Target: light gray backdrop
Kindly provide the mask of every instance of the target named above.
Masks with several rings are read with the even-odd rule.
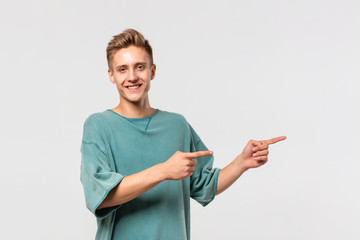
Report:
[[[1,152],[1,239],[93,239],[96,229],[95,218],[86,208],[79,177],[81,140],[83,123],[88,115],[118,105],[118,95],[115,87],[108,81],[105,54],[106,46],[111,37],[127,28],[137,28],[151,41],[158,70],[150,92],[151,106],[164,110],[182,113],[197,131],[209,148],[215,152],[215,167],[223,167],[239,154],[249,139],[265,139],[285,134],[288,139],[271,147],[270,160],[264,167],[246,172],[238,182],[205,208],[192,201],[192,239],[245,239],[249,240],[276,239],[360,239],[359,129],[360,115],[359,105],[360,55],[360,8],[359,1],[327,1],[323,0],[277,1],[119,1],[5,1],[0,3],[0,18],[1,40],[0,48]]]

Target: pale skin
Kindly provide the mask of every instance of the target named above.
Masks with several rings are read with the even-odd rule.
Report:
[[[157,110],[150,106],[148,95],[151,81],[155,78],[156,66],[151,62],[150,58],[144,49],[133,46],[121,49],[115,53],[112,63],[112,69],[108,70],[110,81],[117,86],[120,98],[120,102],[118,106],[111,109],[123,116],[130,118],[136,118],[145,117],[153,114]],[[125,203],[135,198],[154,187],[160,183],[167,180],[181,180],[191,176],[196,168],[197,158],[205,156],[212,155],[213,151],[201,151],[188,153],[177,151],[166,161],[134,174],[124,177],[120,183],[110,191],[106,198],[100,205],[98,209],[114,206]],[[220,194],[233,184],[244,172],[251,168],[256,168],[263,165],[268,161],[269,145],[285,140],[285,136],[260,141],[250,140],[240,154],[229,164],[225,168],[221,169],[219,174],[216,194]],[[141,87],[134,89],[129,89],[128,86],[133,87],[138,85]]]

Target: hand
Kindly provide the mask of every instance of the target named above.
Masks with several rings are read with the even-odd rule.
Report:
[[[269,153],[268,148],[270,144],[273,144],[286,139],[285,135],[280,137],[278,137],[267,140],[260,141],[250,140],[245,147],[242,153],[238,156],[237,157],[238,161],[239,161],[244,165],[245,169],[254,168],[256,168],[265,164],[268,160],[268,155]]]
[[[190,152],[188,153],[177,151],[174,155],[169,158],[166,162],[162,163],[162,169],[164,174],[164,178],[167,180],[179,180],[183,179],[192,175],[196,168],[195,166],[197,162],[198,161],[192,158],[197,158],[205,156],[208,156],[213,154],[214,153],[210,151],[206,151]]]

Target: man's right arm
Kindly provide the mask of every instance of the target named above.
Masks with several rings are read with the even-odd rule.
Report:
[[[165,162],[153,166],[140,172],[124,177],[119,184],[112,189],[104,200],[99,206],[97,210],[122,204],[127,202],[135,198],[154,187],[163,181],[168,180],[180,180],[188,177],[192,175],[197,162],[194,158],[206,156],[214,154],[210,151],[203,151],[188,153],[178,151]]]

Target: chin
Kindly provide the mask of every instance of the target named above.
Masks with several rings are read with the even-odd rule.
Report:
[[[142,98],[134,98],[122,97],[123,100],[129,102],[129,103],[133,103],[136,104],[141,102],[142,100]]]

